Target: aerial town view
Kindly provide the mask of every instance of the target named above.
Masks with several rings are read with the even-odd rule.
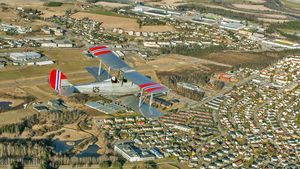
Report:
[[[209,169],[249,169],[300,169],[300,0],[106,0],[0,0],[0,169]]]

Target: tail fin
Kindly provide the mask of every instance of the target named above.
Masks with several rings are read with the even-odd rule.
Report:
[[[61,71],[56,69],[52,69],[50,73],[49,81],[51,88],[57,91],[58,93],[66,96],[72,94],[74,91],[74,87],[68,82],[67,78]]]

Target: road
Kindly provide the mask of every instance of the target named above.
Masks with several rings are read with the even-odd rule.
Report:
[[[193,109],[205,104],[217,97],[222,96],[230,91],[234,87],[228,87],[219,93],[213,96],[209,97],[208,97],[200,102],[199,102],[196,104],[190,104],[188,107],[188,109]],[[221,134],[224,136],[227,134],[225,130],[224,130],[222,125],[221,124],[219,117],[219,112],[214,111],[212,114],[213,119],[216,124],[218,125],[217,127]],[[255,78],[259,75],[255,74],[250,76],[246,78],[245,78],[236,84],[235,86],[240,86],[248,82],[254,78]]]
[[[217,94],[213,96],[208,97],[201,101],[196,104],[191,104],[187,107],[190,109],[196,108],[201,106],[202,105],[207,103],[217,97],[222,96],[232,90],[233,87],[228,87]],[[236,84],[235,86],[240,86],[244,84],[257,77],[258,77],[258,74],[255,74],[250,76],[246,78],[245,78]]]

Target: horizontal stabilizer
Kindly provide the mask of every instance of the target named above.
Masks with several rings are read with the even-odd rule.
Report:
[[[158,118],[164,115],[164,114],[157,109],[151,106],[151,108],[148,104],[144,103],[143,103],[140,108],[140,112],[144,117],[149,118]]]
[[[158,118],[164,115],[164,114],[155,108],[149,106],[148,104],[144,103],[139,108],[139,101],[138,97],[134,96],[130,95],[132,96],[125,96],[118,99],[121,103],[123,105],[133,110],[133,111],[141,113],[141,115],[147,118]]]

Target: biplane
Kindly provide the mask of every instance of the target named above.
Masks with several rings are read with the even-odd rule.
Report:
[[[86,70],[95,77],[96,81],[91,83],[74,85],[69,82],[65,74],[60,71],[61,70],[54,69],[50,72],[50,76],[49,81],[51,87],[61,95],[68,96],[74,93],[96,94],[103,95],[118,96],[118,97],[131,95],[135,96],[136,100],[133,107],[134,111],[140,112],[144,117],[149,118],[157,118],[163,115],[160,111],[153,107],[152,106],[154,96],[165,94],[170,90],[163,85],[154,81],[138,72],[127,64],[112,51],[105,46],[96,46],[89,48],[88,53],[99,60],[99,67],[90,67]],[[117,72],[116,76],[111,75],[111,71]],[[106,66],[106,70],[102,68]]]

